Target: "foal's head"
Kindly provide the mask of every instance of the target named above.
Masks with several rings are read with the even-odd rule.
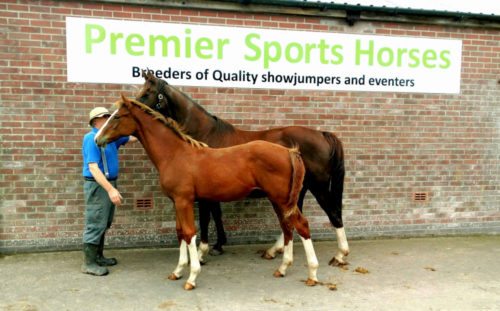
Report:
[[[131,135],[136,132],[137,128],[137,123],[132,117],[130,110],[133,104],[129,99],[122,95],[121,99],[114,104],[118,109],[113,113],[107,121],[101,128],[98,132],[95,137],[95,141],[98,146],[104,145],[119,138],[119,137]]]
[[[140,127],[143,128],[151,125],[149,122],[141,121],[137,121],[134,115],[137,115],[137,110],[133,110],[134,107],[151,116],[152,121],[159,122],[168,128],[177,136],[182,140],[197,148],[207,147],[206,144],[196,140],[186,134],[178,123],[174,120],[164,116],[138,101],[137,100],[129,99],[122,94],[121,99],[113,104],[118,108],[110,117],[95,136],[95,141],[97,145],[101,146],[122,136],[133,135]]]

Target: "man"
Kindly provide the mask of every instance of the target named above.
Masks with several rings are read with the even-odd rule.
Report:
[[[93,129],[84,136],[82,145],[84,186],[85,208],[85,226],[83,236],[83,242],[84,262],[82,266],[82,272],[89,274],[100,276],[108,274],[108,270],[106,266],[116,265],[118,261],[114,258],[108,258],[104,257],[103,253],[105,234],[106,230],[110,228],[114,216],[115,206],[121,205],[123,199],[120,193],[116,188],[119,169],[118,156],[118,149],[128,142],[134,142],[138,140],[132,136],[126,137],[122,137],[115,141],[108,144],[105,149],[97,146],[94,141],[95,136],[100,128],[102,127],[110,116],[109,112],[106,108],[98,107],[90,111],[89,116],[89,124]]]

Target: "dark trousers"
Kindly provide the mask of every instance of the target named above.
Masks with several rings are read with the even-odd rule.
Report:
[[[102,236],[111,225],[114,217],[115,207],[109,198],[108,193],[97,182],[85,180],[84,185],[85,211],[85,225],[83,235],[83,243],[98,245]],[[109,182],[116,188],[116,180]]]

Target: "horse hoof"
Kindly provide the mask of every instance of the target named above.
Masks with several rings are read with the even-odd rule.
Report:
[[[169,275],[168,278],[170,280],[175,280],[173,281],[180,279],[181,277],[176,275],[173,273]]]
[[[273,256],[266,251],[262,254],[261,258],[262,257],[264,259],[271,260],[275,258],[275,256]]]
[[[188,291],[193,290],[195,287],[196,286],[188,282],[186,282],[184,286],[184,289]]]
[[[273,276],[277,278],[282,277],[284,277],[284,273],[283,275],[279,270],[276,270],[273,275]]]
[[[335,257],[334,257],[329,261],[329,265],[334,266],[342,267],[348,265],[350,264],[348,262],[343,260],[339,260]]]
[[[318,282],[312,279],[308,278],[306,282],[305,281],[306,286],[314,286],[318,284]]]

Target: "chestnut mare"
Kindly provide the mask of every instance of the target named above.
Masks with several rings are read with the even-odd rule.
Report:
[[[198,198],[215,201],[231,201],[244,198],[253,190],[258,189],[264,192],[272,203],[279,220],[285,239],[285,249],[282,263],[273,275],[277,277],[285,275],[287,267],[293,262],[293,229],[296,229],[301,237],[306,252],[309,276],[306,284],[311,286],[316,284],[318,263],[310,236],[308,222],[296,205],[305,173],[304,165],[297,149],[290,149],[264,141],[257,141],[227,148],[212,149],[185,134],[174,120],[165,117],[140,102],[127,99],[123,95],[121,100],[116,102],[117,109],[95,136],[96,143],[101,146],[122,136],[135,134],[159,173],[160,184],[163,191],[173,202],[176,210],[176,228],[180,246],[179,263],[168,279],[177,280],[182,276],[183,268],[188,264],[188,251],[191,264],[190,275],[183,288],[189,290],[195,288],[195,280],[201,269],[196,244],[196,230],[194,220],[194,200]]]
[[[263,140],[279,144],[287,147],[298,146],[306,168],[306,174],[297,207],[302,211],[303,202],[306,191],[310,190],[336,230],[338,249],[337,254],[330,260],[329,265],[342,265],[347,264],[343,258],[349,254],[349,250],[342,219],[342,197],[345,171],[344,166],[344,154],[341,141],[332,133],[310,129],[305,127],[295,126],[284,127],[261,131],[250,131],[240,130],[224,120],[210,114],[201,106],[185,94],[163,80],[157,78],[149,71],[143,70],[145,82],[136,99],[161,113],[165,116],[175,119],[189,135],[196,139],[206,143],[213,148],[227,147],[245,143],[256,140]],[[216,225],[218,241],[216,245],[221,245],[225,242],[219,202],[200,201],[200,221],[201,243],[207,245],[203,248],[208,251],[208,224],[210,220],[209,210],[212,211]],[[281,236],[273,247],[264,254],[266,258],[274,258],[276,251],[283,249],[283,236]],[[200,254],[201,260],[205,254]]]

